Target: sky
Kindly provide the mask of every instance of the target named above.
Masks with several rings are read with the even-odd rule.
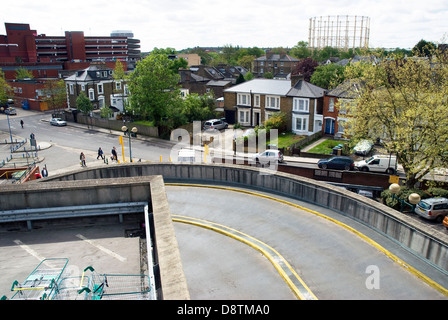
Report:
[[[245,47],[279,47],[292,48],[300,41],[309,41],[310,18],[334,16],[364,16],[370,18],[369,48],[411,48],[422,39],[438,43],[448,43],[448,1],[444,0],[310,0],[190,0],[186,1],[180,0],[80,0],[72,1],[40,0],[7,1],[0,6],[0,35],[5,35],[4,23],[26,23],[39,34],[45,34],[49,36],[63,36],[65,31],[83,31],[86,36],[109,36],[113,30],[132,30],[135,38],[140,40],[141,51],[146,52],[156,48],[173,48],[177,50],[196,47],[214,47],[227,45]]]

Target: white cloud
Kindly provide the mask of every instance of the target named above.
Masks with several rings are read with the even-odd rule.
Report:
[[[188,1],[174,0],[131,0],[123,2],[116,0],[99,0],[93,1],[79,0],[62,5],[59,1],[42,0],[38,2],[29,0],[24,0],[7,3],[0,12],[0,19],[5,22],[29,23],[31,28],[48,35],[62,35],[64,31],[84,31],[85,35],[108,36],[112,30],[132,30],[136,38],[141,40],[142,51],[148,51],[155,47],[163,48],[172,47],[179,50],[187,47],[204,46],[218,46],[227,44],[258,47],[277,46],[292,47],[299,41],[308,41],[309,19],[313,17],[343,15],[369,16],[371,20],[370,29],[370,45],[374,47],[411,47],[422,39],[439,42],[448,31],[448,25],[445,21],[448,11],[448,3],[443,0],[410,1],[378,0],[343,0],[339,1],[321,0],[305,0],[301,1],[285,0],[241,0],[237,1],[195,0]],[[5,34],[2,30],[0,25],[0,34]]]

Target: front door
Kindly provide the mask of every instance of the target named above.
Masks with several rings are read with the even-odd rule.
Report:
[[[335,131],[335,120],[330,118],[326,118],[328,119],[325,119],[325,134],[334,135]]]

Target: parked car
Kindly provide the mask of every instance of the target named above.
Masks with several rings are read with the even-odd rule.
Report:
[[[442,222],[443,224],[447,229],[448,231],[448,215],[446,216],[445,217]]]
[[[17,115],[17,112],[15,108],[10,107],[5,110],[5,114],[12,115]]]
[[[284,157],[281,151],[273,149],[269,149],[262,152],[253,155],[253,159],[257,164],[259,163],[266,164],[270,162],[275,161],[280,163],[284,162]]]
[[[203,128],[205,130],[214,130],[214,129],[218,130],[227,129],[229,124],[222,119],[210,119],[212,120],[208,120],[204,123]]]
[[[435,198],[430,198],[422,200],[417,204],[414,211],[420,216],[427,219],[431,220],[435,220],[441,222],[448,213],[448,199],[443,197],[437,197]]]
[[[356,162],[355,166],[358,170],[368,172],[368,171],[385,173],[392,174],[396,173],[397,165],[397,161],[395,156],[381,155],[375,155],[368,159],[369,160],[364,160]]]
[[[322,159],[318,161],[318,167],[320,168],[327,169],[348,170],[354,170],[354,161],[350,157],[340,156],[336,156],[328,159]]]
[[[67,125],[66,121],[65,121],[60,118],[53,118],[50,120],[50,124],[56,126],[65,126]]]
[[[372,149],[374,144],[371,141],[367,140],[360,140],[355,146],[353,150],[355,151],[355,154],[364,156],[368,154]]]

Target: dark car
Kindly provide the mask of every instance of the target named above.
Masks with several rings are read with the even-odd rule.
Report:
[[[318,161],[318,164],[319,168],[327,169],[348,170],[354,170],[354,161],[350,157],[337,156],[327,159],[322,159]]]

